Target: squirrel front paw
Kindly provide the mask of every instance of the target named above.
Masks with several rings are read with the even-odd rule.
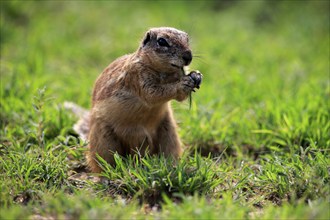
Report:
[[[197,70],[193,71],[191,71],[188,75],[194,82],[194,88],[195,88],[199,89],[202,82],[203,75]]]
[[[190,72],[188,75],[183,76],[180,83],[179,84],[178,93],[176,99],[179,101],[181,101],[187,98],[192,91],[196,92],[194,91],[195,88],[199,89],[202,81],[202,75],[198,70]]]

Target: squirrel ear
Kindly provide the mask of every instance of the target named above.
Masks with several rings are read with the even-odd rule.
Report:
[[[145,46],[150,40],[151,39],[150,32],[147,32],[143,40],[142,45],[143,46]]]

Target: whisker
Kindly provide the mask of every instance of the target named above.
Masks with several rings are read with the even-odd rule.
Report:
[[[193,57],[202,58],[202,56],[198,55],[193,55]]]
[[[199,56],[193,56],[193,58],[195,58],[199,61],[200,61],[204,64],[209,64],[205,61],[206,60],[202,58],[204,57]]]

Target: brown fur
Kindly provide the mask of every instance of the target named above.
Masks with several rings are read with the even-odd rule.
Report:
[[[182,153],[181,143],[176,130],[176,126],[169,100],[174,99],[181,101],[186,99],[192,90],[196,87],[193,79],[184,73],[183,66],[188,65],[191,60],[182,58],[191,55],[187,34],[173,28],[153,28],[147,32],[139,48],[135,53],[118,58],[105,69],[95,82],[92,99],[92,108],[90,113],[89,150],[87,154],[87,161],[90,168],[94,173],[102,171],[96,159],[96,153],[110,164],[114,165],[113,153],[117,152],[121,155],[133,154],[138,152],[144,155],[147,150],[152,154],[162,154],[178,158]],[[160,46],[157,41],[160,37],[166,39],[169,47]]]

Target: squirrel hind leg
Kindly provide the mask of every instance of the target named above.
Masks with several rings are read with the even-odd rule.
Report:
[[[175,159],[179,159],[183,152],[183,150],[181,147],[182,144],[177,134],[175,121],[172,115],[172,111],[170,111],[163,122],[159,126],[157,135],[157,139],[155,143],[156,148],[154,153],[159,154],[164,154],[166,157],[171,156]]]

